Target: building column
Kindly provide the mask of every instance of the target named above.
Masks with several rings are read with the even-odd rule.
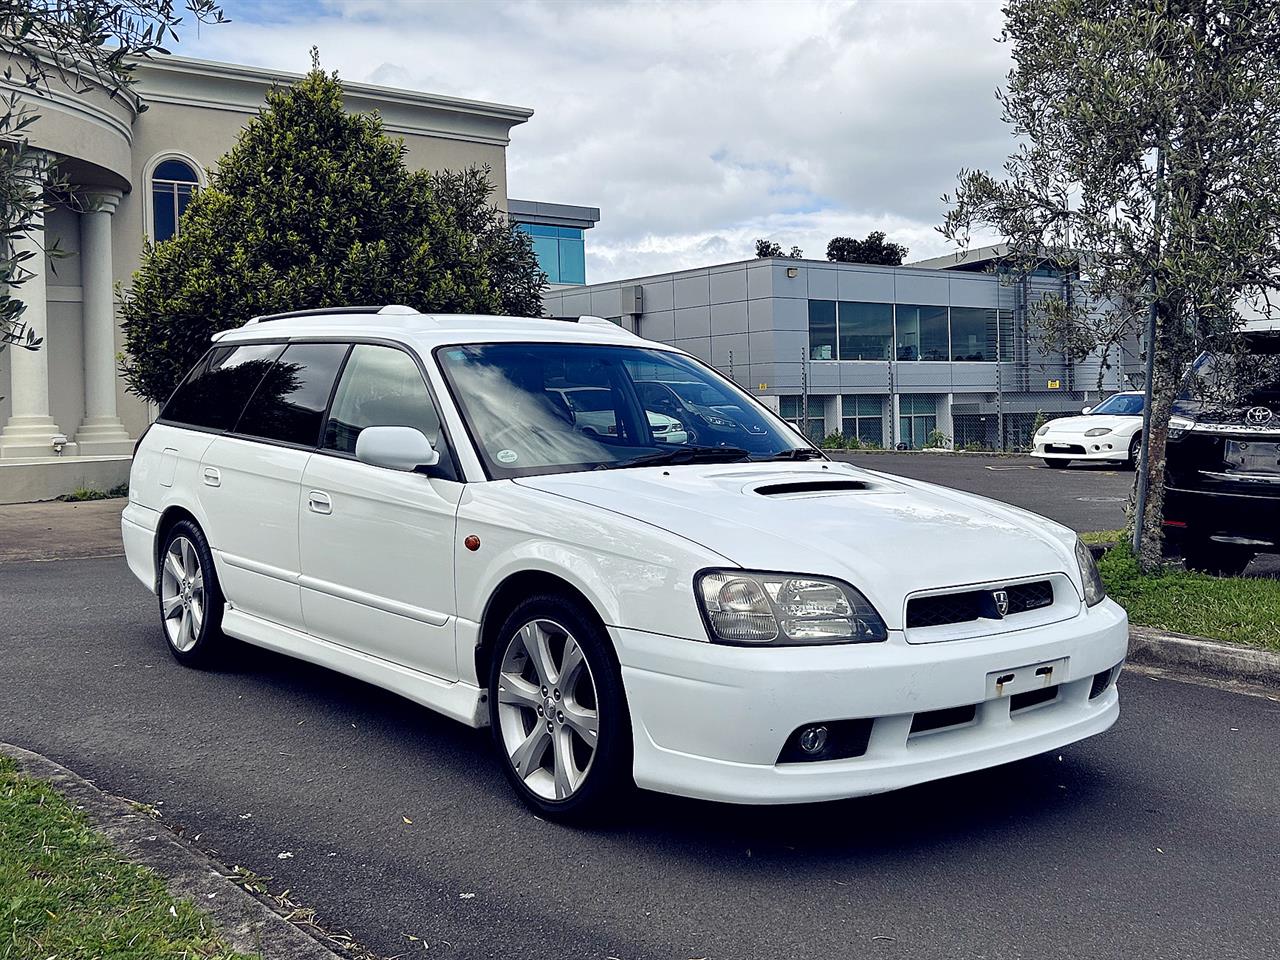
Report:
[[[80,216],[81,234],[82,307],[85,402],[85,419],[76,435],[80,456],[128,455],[132,449],[132,443],[122,422],[117,415],[116,391],[115,336],[116,326],[114,308],[112,250],[112,215],[121,199],[121,192],[104,190],[83,194],[84,209]]]
[[[14,295],[26,305],[21,319],[36,336],[45,340],[37,350],[29,350],[12,344],[4,353],[11,370],[11,415],[0,434],[0,458],[52,457],[58,454],[52,440],[63,432],[51,416],[48,358],[51,347],[48,337],[48,315],[44,218],[41,212],[34,218],[30,231],[12,242],[15,253],[32,253],[18,268],[29,275],[25,282],[14,289]],[[74,443],[68,443],[61,450],[62,455],[72,455],[77,451]]]

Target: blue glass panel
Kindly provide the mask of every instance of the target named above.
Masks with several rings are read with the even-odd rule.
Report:
[[[532,247],[542,270],[546,272],[551,283],[560,283],[560,274],[558,241],[552,238],[535,236],[532,240]]]
[[[583,240],[583,230],[579,228],[560,227],[556,227],[557,236],[564,239],[572,239]]]
[[[562,239],[558,241],[560,268],[560,283],[585,284],[585,254],[584,243],[581,239],[573,240]]]
[[[548,237],[558,237],[558,228],[551,226],[539,224],[532,224],[518,223],[517,228],[523,232],[531,236]]]
[[[153,189],[153,197],[154,219],[152,233],[152,241],[157,243],[170,238],[175,234],[177,221],[175,205],[175,198],[172,187],[156,186]]]
[[[194,194],[194,188],[186,185],[176,185],[174,189],[176,199],[177,217],[181,218],[192,198]]]
[[[194,183],[198,183],[198,178],[194,170],[185,162],[174,159],[164,161],[157,166],[152,176],[156,180],[167,180]]]

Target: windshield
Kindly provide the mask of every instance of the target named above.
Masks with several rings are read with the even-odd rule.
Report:
[[[1233,353],[1204,353],[1194,363],[1183,388],[1181,399],[1196,402],[1207,407],[1228,410],[1257,405],[1280,408],[1280,335],[1252,335],[1240,337],[1240,351]]]
[[[685,356],[651,348],[587,344],[498,343],[438,348],[436,354],[469,431],[491,477],[504,478],[592,469],[619,468],[660,463],[773,459],[797,450],[820,456],[789,427],[720,375]],[[697,387],[700,402],[692,404],[683,398],[684,390]]]
[[[1144,400],[1143,395],[1130,395],[1118,394],[1110,397],[1092,409],[1091,414],[1121,416],[1141,416],[1143,412]]]

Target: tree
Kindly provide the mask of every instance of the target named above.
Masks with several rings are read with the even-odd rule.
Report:
[[[1280,269],[1280,9],[1270,0],[1006,0],[1003,41],[1011,43],[1014,66],[999,97],[1004,118],[1019,141],[999,178],[983,171],[963,170],[941,232],[964,247],[974,226],[993,228],[1009,241],[1008,267],[1015,273],[1045,262],[1078,262],[1091,299],[1109,301],[1113,311],[1107,319],[1126,338],[1143,340],[1150,368],[1146,461],[1137,488],[1143,512],[1131,522],[1144,570],[1160,563],[1165,449],[1170,412],[1187,365],[1203,348],[1228,348],[1241,322],[1236,305],[1242,298],[1265,297]],[[1046,333],[1067,322],[1089,328],[1091,312],[1086,304],[1059,305]],[[1155,337],[1143,337],[1149,323]]]
[[[31,95],[49,91],[51,80],[78,96],[98,86],[117,98],[132,85],[135,63],[156,53],[166,54],[165,43],[178,40],[177,28],[183,21],[184,10],[200,23],[225,23],[221,8],[212,0],[132,0],[5,0],[0,5],[0,57],[5,61],[4,79],[11,92],[0,98],[0,354],[10,344],[36,350],[42,341],[23,319],[25,304],[14,294],[33,274],[25,263],[39,253],[18,247],[46,208],[45,192],[60,193],[66,184],[47,155],[30,147],[29,134],[39,115],[31,104]]]
[[[802,250],[797,246],[792,246],[789,252],[784,253],[780,245],[767,239],[762,238],[756,240],[756,258],[780,258],[801,259],[803,255]]]
[[[886,234],[881,231],[873,231],[862,241],[847,237],[835,237],[829,241],[827,249],[827,260],[837,262],[890,265],[894,266],[901,265],[909,251],[907,247],[894,243],[886,243]]]
[[[184,213],[180,234],[144,250],[141,267],[123,298],[122,320],[128,354],[121,367],[131,391],[152,402],[162,402],[207,347],[214,332],[240,326],[252,315],[326,306],[403,303],[427,312],[539,315],[545,278],[528,242],[490,202],[493,188],[487,168],[437,173],[407,170],[403,143],[386,135],[377,114],[352,114],[344,110],[340,80],[315,66],[297,85],[270,90],[264,109],[248,125]]]

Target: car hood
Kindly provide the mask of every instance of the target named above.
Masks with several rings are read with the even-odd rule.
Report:
[[[891,628],[901,627],[905,596],[915,591],[1063,572],[1078,580],[1071,530],[1022,510],[977,496],[838,463],[803,462],[696,465],[609,470],[520,478],[517,484],[637,519],[697,543],[745,568],[841,577],[859,588],[875,605]]]
[[[1087,430],[1101,427],[1116,432],[1122,432],[1126,428],[1141,428],[1142,417],[1138,416],[1084,415],[1054,419],[1048,423],[1047,434],[1060,435],[1083,435]]]

